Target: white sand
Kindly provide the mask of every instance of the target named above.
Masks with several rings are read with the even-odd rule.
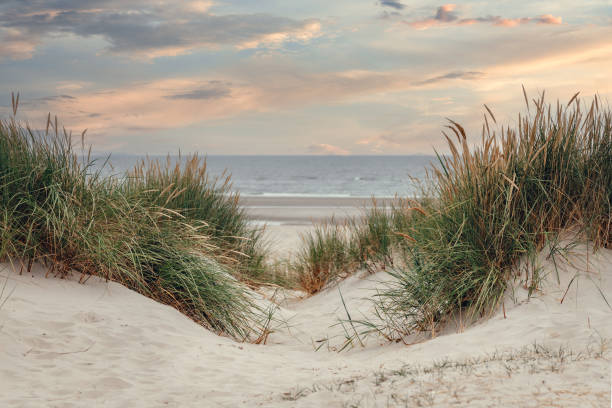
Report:
[[[312,224],[302,225],[279,225],[269,224],[265,226],[265,238],[271,250],[271,255],[276,259],[290,258],[294,257],[302,245],[302,241],[301,236],[313,230]]]
[[[527,301],[525,291],[519,287],[506,300],[506,320],[501,313],[458,334],[452,327],[446,335],[410,346],[369,339],[367,346],[340,353],[329,350],[343,343],[341,326],[332,326],[345,315],[336,287],[301,302],[293,301],[281,310],[291,326],[289,331],[281,328],[271,335],[267,345],[241,344],[212,334],[173,309],[157,303],[119,285],[90,278],[84,285],[72,280],[45,278],[43,269],[36,265],[31,273],[16,274],[8,264],[0,275],[0,286],[9,279],[3,297],[10,295],[0,310],[0,407],[90,407],[329,406],[450,406],[610,406],[610,350],[600,354],[602,339],[612,339],[612,312],[599,292],[599,288],[612,301],[612,249],[590,253],[587,269],[585,246],[573,249],[570,262],[560,266],[561,285],[557,284],[553,264],[542,255],[541,263],[548,276],[541,291]],[[457,367],[427,369],[444,357],[457,361],[473,358],[489,358],[497,350],[516,350],[534,343],[577,351],[591,350],[578,358],[557,359],[524,351],[518,360],[500,359]],[[385,275],[380,274],[363,279],[352,276],[339,286],[353,316],[370,313],[370,304],[363,300]],[[313,351],[313,341],[330,338],[319,352]],[[569,281],[579,272],[562,305],[560,301]],[[415,364],[426,369],[415,371]]]

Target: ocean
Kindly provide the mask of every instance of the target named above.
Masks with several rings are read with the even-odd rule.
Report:
[[[232,177],[233,186],[244,196],[297,197],[374,197],[413,196],[417,191],[411,178],[424,179],[426,166],[435,161],[434,156],[415,155],[413,156],[210,156],[206,158],[208,169],[211,175],[220,175],[226,170]],[[112,154],[110,158],[114,173],[119,174],[132,167],[143,156]],[[99,163],[105,159],[98,158]]]

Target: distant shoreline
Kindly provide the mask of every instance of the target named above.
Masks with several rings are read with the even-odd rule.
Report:
[[[372,198],[360,197],[314,196],[270,196],[264,195],[241,196],[241,201],[251,220],[257,223],[269,222],[273,224],[296,225],[303,225],[315,222],[321,222],[332,217],[338,221],[343,221],[350,217],[360,215],[364,209],[372,208]],[[391,201],[392,197],[376,198],[378,204]]]

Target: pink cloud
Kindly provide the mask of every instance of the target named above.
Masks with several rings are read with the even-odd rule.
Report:
[[[542,15],[535,17],[509,18],[498,16],[460,18],[456,12],[456,4],[447,4],[439,7],[434,16],[406,23],[417,30],[424,30],[436,26],[446,26],[453,25],[457,26],[466,25],[471,25],[481,23],[486,23],[497,26],[508,27],[514,27],[520,25],[531,23],[550,25],[557,25],[562,24],[562,18],[547,14]]]
[[[346,155],[350,155],[349,151],[334,145],[326,144],[313,144],[308,147],[308,151],[313,154],[328,155],[340,155],[344,156]]]
[[[361,139],[355,143],[359,145],[364,145],[370,147],[373,152],[377,153],[381,152],[386,148],[397,148],[402,145],[390,134],[380,134],[377,135]]]
[[[17,60],[27,59],[31,58],[39,41],[30,38],[18,29],[10,28],[4,28],[0,27],[0,61],[4,58],[9,58]]]
[[[255,91],[247,86],[230,85],[216,81],[204,81],[191,78],[172,79],[136,84],[126,87],[90,92],[75,92],[71,98],[55,98],[40,107],[40,111],[60,112],[64,122],[72,129],[87,129],[92,136],[99,133],[144,129],[164,129],[184,126],[210,119],[229,117],[244,111],[255,109],[257,105]]]
[[[58,95],[33,100],[26,113],[33,119],[46,117],[47,112],[58,113],[67,128],[77,131],[88,128],[88,135],[95,137],[99,135],[125,135],[129,133],[185,127],[212,120],[236,117],[248,112],[272,112],[278,109],[293,109],[318,103],[341,103],[346,100],[355,101],[393,92],[401,92],[427,84],[431,86],[443,79],[478,79],[471,73],[454,72],[415,82],[415,75],[405,71],[390,71],[386,72],[359,70],[297,75],[292,71],[259,69],[257,74],[240,72],[217,74],[210,81],[197,77],[187,77],[135,83],[117,88],[93,89],[91,83],[63,82],[57,84]],[[321,144],[311,147],[320,154],[349,154],[347,150],[331,145]],[[380,136],[376,143],[381,143],[384,137]]]
[[[264,45],[271,47],[277,46],[289,41],[302,42],[307,42],[321,35],[321,23],[318,21],[309,21],[301,27],[294,29],[266,34],[243,42],[237,45],[237,48],[242,49],[252,49]]]
[[[556,17],[549,14],[544,14],[535,19],[537,20],[536,21],[541,24],[562,24],[562,18],[560,17]]]

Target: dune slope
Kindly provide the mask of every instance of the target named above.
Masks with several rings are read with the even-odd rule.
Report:
[[[46,269],[35,265],[31,272],[19,273],[6,263],[0,270],[0,288],[6,280],[0,307],[0,406],[38,407],[125,406],[405,406],[481,406],[498,405],[531,406],[609,406],[612,310],[606,301],[612,301],[612,250],[601,249],[594,254],[581,245],[568,251],[566,258],[550,258],[543,252],[538,261],[544,276],[541,289],[529,298],[519,279],[505,297],[506,318],[501,310],[494,316],[462,331],[450,324],[444,334],[412,345],[388,344],[370,337],[366,344],[341,353],[333,352],[344,340],[342,327],[335,323],[347,315],[339,296],[340,290],[354,318],[370,313],[370,303],[364,300],[386,275],[382,274],[365,277],[353,277],[309,299],[284,301],[280,313],[288,322],[278,326],[265,345],[243,344],[212,334],[176,311],[121,286],[92,277],[84,284],[78,283],[78,275],[70,279],[45,278]],[[327,338],[319,352],[313,348]]]

